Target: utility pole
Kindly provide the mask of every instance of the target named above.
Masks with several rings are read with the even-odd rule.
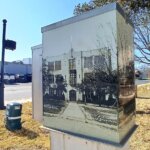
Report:
[[[1,110],[5,109],[4,102],[4,63],[5,59],[4,61],[5,57],[5,49],[15,50],[16,48],[16,42],[11,40],[6,40],[6,25],[7,21],[5,18],[3,21],[3,28],[2,43],[2,49],[1,64],[1,72],[0,87],[0,110]]]
[[[0,110],[5,109],[4,102],[4,64],[5,50],[5,43],[6,29],[6,25],[7,21],[5,18],[3,21],[3,28],[2,43],[2,49],[1,64],[1,73],[0,88]]]

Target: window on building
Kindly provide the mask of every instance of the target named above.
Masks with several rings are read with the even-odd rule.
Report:
[[[55,88],[54,90],[54,94],[55,96],[57,92]]]
[[[70,84],[71,86],[75,86],[77,81],[77,75],[75,74],[77,74],[76,71],[77,70],[70,70]]]
[[[61,61],[55,61],[55,70],[61,70]]]
[[[71,70],[75,69],[76,65],[75,67],[75,59],[69,59],[69,70]]]
[[[104,69],[105,65],[106,62],[105,57],[104,55],[97,55],[99,56],[94,56],[94,67],[97,68]]]
[[[54,62],[48,62],[48,68],[50,71],[54,71]]]
[[[89,68],[89,69],[93,67],[93,57],[91,56],[89,57],[84,57],[84,68]]]
[[[56,75],[55,76],[57,85],[58,83],[62,83],[64,80],[63,76],[60,74]]]
[[[54,83],[54,75],[50,74],[52,75],[49,75],[49,83]]]
[[[50,96],[53,96],[54,95],[54,91],[51,87],[50,92]]]

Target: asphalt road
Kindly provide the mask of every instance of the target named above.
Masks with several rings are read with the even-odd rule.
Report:
[[[12,101],[22,101],[31,99],[32,95],[32,83],[16,83],[18,84],[6,85],[5,84],[4,93],[4,100],[5,102]]]
[[[150,80],[137,80],[136,78],[135,83],[137,85],[143,84],[150,83]]]
[[[32,83],[16,83],[18,84],[6,85],[5,84],[4,93],[4,100],[5,102],[14,101],[20,101],[31,100],[32,98]],[[136,85],[138,85],[148,83],[150,83],[150,80],[137,80],[135,81]]]

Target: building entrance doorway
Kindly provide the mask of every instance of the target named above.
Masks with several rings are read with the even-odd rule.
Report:
[[[69,97],[70,101],[76,101],[76,91],[74,90],[70,90],[69,95]]]

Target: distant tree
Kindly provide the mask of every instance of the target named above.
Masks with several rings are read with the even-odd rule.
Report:
[[[143,10],[139,10],[142,12],[138,13],[135,13],[135,14],[131,16],[134,23],[134,41],[135,49],[136,53],[135,58],[136,61],[150,65],[150,11],[147,9]]]
[[[13,63],[18,64],[25,64],[21,61],[20,60],[16,61],[11,62]]]
[[[104,5],[112,2],[115,2],[117,0],[92,0],[88,3],[86,3],[86,2],[82,4],[80,3],[76,5],[74,11],[74,15],[78,15],[83,13],[84,12],[91,10]]]
[[[150,0],[92,0],[88,3],[86,3],[86,2],[82,4],[80,2],[79,4],[75,6],[74,13],[74,15],[78,15],[90,10],[94,9],[101,6],[108,4],[108,3],[117,2],[122,6],[127,16],[132,20],[134,27],[134,36],[135,52],[136,50],[135,56],[136,60],[142,63],[149,64],[150,64]]]
[[[74,11],[74,15],[78,15],[83,13],[84,12],[88,11],[92,9],[94,9],[98,7],[100,7],[109,3],[116,2],[117,2],[125,9],[126,13],[130,14],[131,12],[132,11],[137,12],[141,9],[150,8],[150,1],[148,0],[92,0],[88,3],[85,3],[87,2],[80,4],[82,3],[80,3],[76,5]]]

